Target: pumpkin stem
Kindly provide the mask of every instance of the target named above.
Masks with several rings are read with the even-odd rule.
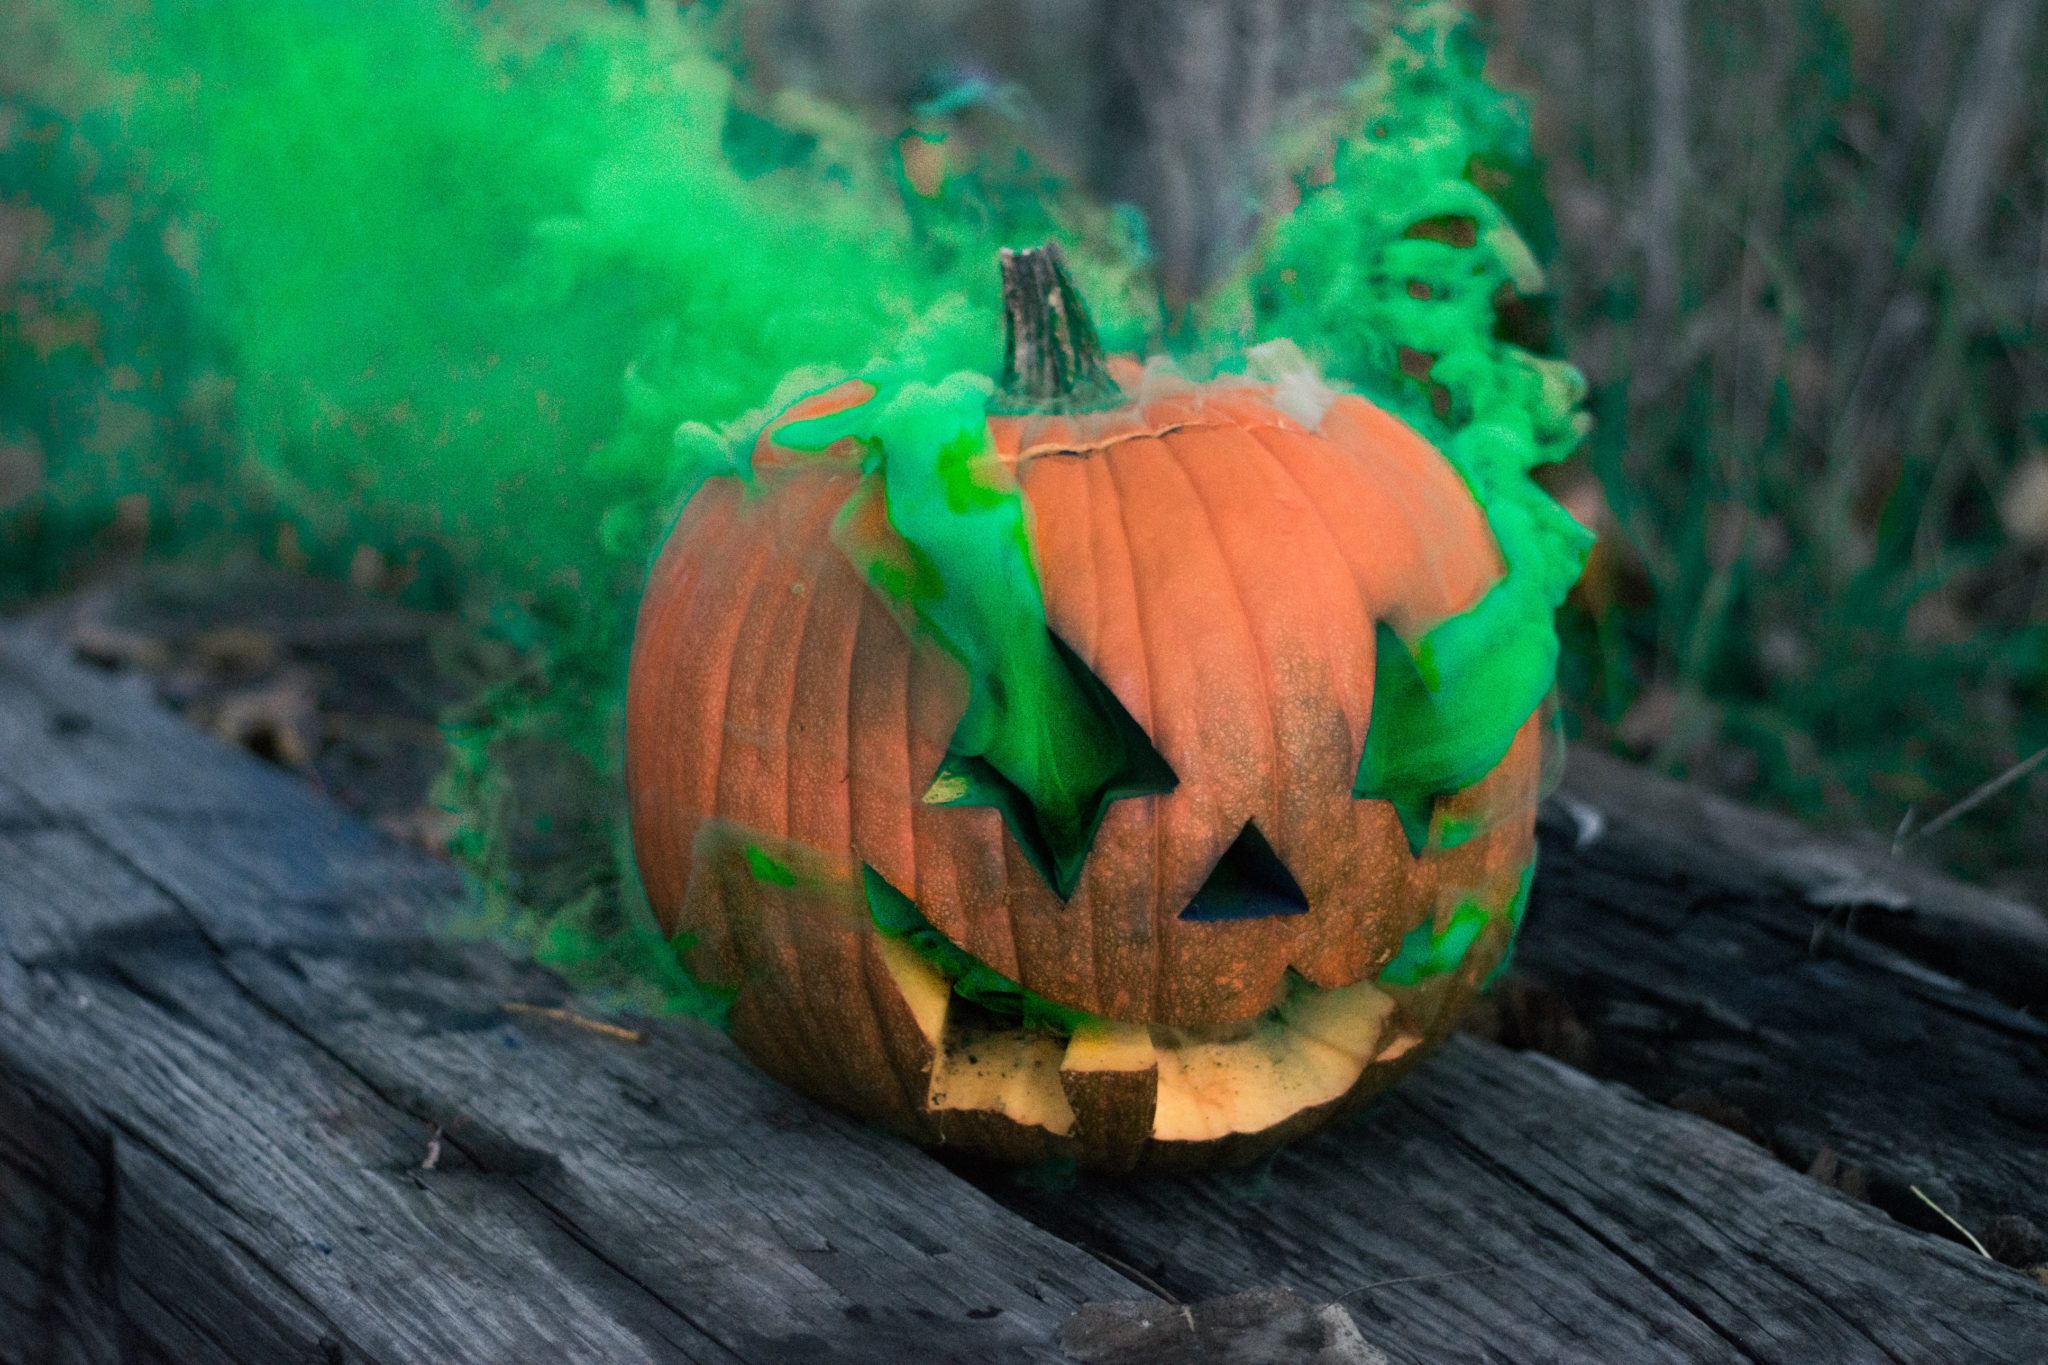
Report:
[[[1003,376],[996,399],[996,410],[1014,413],[1076,413],[1115,406],[1124,396],[1107,369],[1105,354],[1085,302],[1071,280],[1058,245],[1050,243],[1040,247],[999,252],[1006,334]]]

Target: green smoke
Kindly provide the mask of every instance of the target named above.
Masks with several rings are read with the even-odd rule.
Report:
[[[1483,48],[1455,8],[1435,3],[1417,6],[1391,35],[1354,97],[1355,132],[1339,142],[1327,177],[1273,233],[1241,288],[1262,335],[1294,338],[1331,374],[1349,380],[1404,416],[1443,449],[1487,515],[1507,572],[1475,607],[1406,641],[1381,625],[1373,716],[1356,786],[1358,796],[1392,801],[1417,849],[1427,840],[1434,798],[1473,783],[1493,768],[1553,686],[1559,646],[1552,616],[1581,572],[1593,538],[1529,477],[1531,470],[1569,455],[1586,433],[1583,379],[1563,361],[1537,354],[1508,336],[1504,313],[1543,292],[1543,278],[1527,236],[1546,229],[1523,105],[1485,82]]]
[[[452,764],[443,794],[465,817],[455,846],[481,873],[494,905],[566,954],[610,933],[634,891],[618,860],[617,724],[626,640],[644,567],[681,496],[704,471],[677,433],[733,423],[795,372],[858,370],[886,351],[941,373],[990,367],[1000,355],[993,255],[1009,241],[1064,237],[1114,321],[1143,333],[1127,258],[1056,205],[1009,193],[999,211],[950,191],[906,209],[890,145],[836,109],[749,92],[722,60],[719,20],[554,0],[471,5],[330,0],[227,0],[196,6],[38,0],[6,19],[8,100],[10,193],[64,214],[40,242],[36,324],[0,331],[0,438],[35,452],[40,476],[26,495],[0,503],[0,586],[37,587],[131,514],[163,551],[203,549],[208,533],[287,548],[336,574],[366,545],[402,572],[419,603],[456,609],[501,646],[500,680],[451,722]],[[190,422],[195,392],[211,401],[204,424]],[[79,251],[92,230],[111,245]]]
[[[734,469],[776,394],[887,363],[966,413],[964,373],[991,374],[1000,358],[995,249],[1059,237],[1112,346],[1143,346],[1154,310],[1136,255],[1095,211],[1033,169],[1007,180],[991,167],[909,194],[889,140],[822,102],[765,97],[734,76],[716,7],[625,9],[590,0],[386,3],[350,0],[221,0],[201,4],[25,0],[0,15],[5,202],[24,211],[24,265],[0,339],[0,597],[50,585],[121,535],[187,554],[250,541],[335,574],[364,546],[393,566],[419,604],[458,611],[488,651],[477,698],[450,719],[444,799],[463,819],[454,844],[486,891],[486,927],[517,934],[589,981],[652,983],[648,1003],[704,1005],[650,929],[626,855],[618,751],[625,645],[647,560],[683,498],[707,475]],[[1252,319],[1179,338],[1204,355],[1283,335],[1438,439],[1485,504],[1511,571],[1492,612],[1539,649],[1584,545],[1525,473],[1577,441],[1577,383],[1566,368],[1496,339],[1495,294],[1535,290],[1534,262],[1502,203],[1527,198],[1521,111],[1484,85],[1463,28],[1430,11],[1391,43],[1360,94],[1329,188],[1311,194],[1203,316]],[[955,749],[982,758],[1078,841],[1103,744],[1069,744],[1101,702],[1053,651],[1012,497],[948,519],[946,445],[893,427],[874,431],[906,492],[890,514],[905,542],[948,566],[943,591],[912,614],[966,657],[991,660]],[[1394,733],[1462,732],[1458,700],[1494,631],[1469,624],[1409,647],[1445,660]],[[1511,700],[1474,703],[1489,737],[1549,671],[1523,668]],[[1409,233],[1424,218],[1472,223],[1469,247]],[[1436,355],[1431,388],[1402,373],[1403,349]],[[1442,764],[1402,782],[1427,797]]]
[[[930,799],[1001,809],[1024,852],[1062,897],[1072,894],[1109,803],[1118,797],[1172,789],[1174,777],[1126,712],[1050,634],[1025,497],[1013,472],[999,457],[986,422],[993,383],[983,376],[960,372],[935,385],[882,379],[872,397],[840,413],[784,426],[777,438],[794,448],[820,451],[851,438],[866,452],[861,485],[839,517],[834,534],[873,588],[897,610],[906,628],[930,638],[964,667],[968,700]]]

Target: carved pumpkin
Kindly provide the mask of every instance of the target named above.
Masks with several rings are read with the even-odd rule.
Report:
[[[1359,397],[1330,392],[1304,371],[1190,384],[1158,366],[1106,365],[1056,251],[1004,253],[1010,350],[1000,390],[851,381],[805,399],[768,424],[742,468],[708,480],[688,503],[651,577],[638,622],[629,696],[628,775],[636,851],[648,894],[666,929],[689,934],[691,969],[734,994],[732,1036],[757,1063],[795,1088],[931,1143],[1115,1169],[1249,1159],[1392,1081],[1440,1037],[1505,956],[1526,894],[1543,746],[1537,714],[1555,663],[1548,603],[1531,616],[1485,513],[1456,468],[1411,427]]]

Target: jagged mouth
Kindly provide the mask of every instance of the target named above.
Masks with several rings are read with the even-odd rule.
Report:
[[[1496,972],[1525,905],[1532,867],[1501,914],[1467,900],[1442,924],[1427,916],[1376,976],[1342,987],[1322,988],[1291,972],[1281,1001],[1253,1019],[1208,1027],[1182,1027],[1105,1019],[1043,999],[967,953],[918,915],[914,907],[868,870],[866,889],[876,958],[902,1000],[923,1050],[911,1071],[930,1136],[944,1143],[950,1124],[981,1131],[1013,1124],[1100,1167],[1172,1163],[1171,1153],[1236,1144],[1248,1155],[1315,1124],[1351,1096],[1389,1080],[1399,1063],[1415,1061],[1428,1036],[1435,984],[1462,978],[1476,990],[1479,971]],[[1474,953],[1490,937],[1493,950]]]
[[[1134,1161],[1146,1144],[1212,1143],[1238,1136],[1290,1132],[1290,1121],[1320,1114],[1356,1090],[1368,1069],[1404,1058],[1423,1041],[1393,994],[1374,981],[1324,990],[1295,978],[1285,1001],[1253,1020],[1214,1029],[1187,1029],[1078,1016],[1066,1021],[1003,1016],[962,995],[945,972],[903,938],[880,936],[879,952],[930,1054],[924,1107],[944,1138],[948,1117],[994,1116],[1059,1139],[1076,1138],[1092,1165]]]
[[[734,985],[733,1034],[761,1066],[798,1088],[930,1143],[1024,1162],[1063,1157],[1097,1169],[1168,1168],[1246,1161],[1326,1121],[1350,1100],[1382,1089],[1422,1057],[1449,1017],[1503,962],[1529,888],[1525,865],[1518,892],[1479,890],[1422,916],[1383,964],[1352,984],[1322,987],[1291,971],[1277,1001],[1252,1018],[1192,1026],[1101,1017],[1034,993],[947,937],[870,866],[851,878],[790,848],[770,851],[736,830],[701,839],[694,894],[722,909],[695,917],[722,933],[699,945],[706,966]]]

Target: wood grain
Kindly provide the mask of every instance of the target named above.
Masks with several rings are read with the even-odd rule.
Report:
[[[1737,1136],[1549,1060],[1461,1037],[1375,1108],[1286,1151],[1258,1172],[1147,1184],[1084,1179],[1052,1192],[994,1175],[988,1185],[1033,1219],[1138,1271],[1178,1297],[1201,1300],[1274,1279],[1317,1303],[1339,1298],[1354,1310],[1365,1337],[1396,1361],[1838,1362],[2034,1361],[2048,1335],[2048,1291],[2010,1270],[1904,1227],[1805,1178]]]
[[[1894,948],[1939,925],[1951,968],[1995,986],[2019,976],[2030,960],[2029,919],[2048,927],[2048,917],[2020,905],[1993,920],[2000,902],[1872,853],[1818,840],[1805,831],[1722,802],[1683,802],[1635,768],[1577,757],[1563,796],[1583,812],[1578,822],[1562,804],[1545,818],[1543,864],[1516,975],[1562,997],[1587,1035],[1576,1051],[1540,1019],[1523,1019],[1522,1042],[1553,1049],[1656,1100],[1694,1108],[1756,1138],[1800,1171],[1833,1163],[1836,1177],[1906,1223],[1949,1236],[1943,1220],[1911,1192],[1915,1185],[1980,1235],[2006,1221],[2024,1243],[2012,1249],[2028,1267],[2048,1259],[2048,1022]],[[1584,810],[1601,811],[1599,836],[1579,846]],[[2025,975],[2048,984],[2048,953]],[[1826,866],[1837,876],[1816,884],[1811,869]],[[1502,1004],[1523,1003],[1511,982]]]
[[[429,933],[422,907],[461,896],[452,871],[382,842],[266,768],[186,731],[129,691],[34,654],[15,637],[0,646],[0,809],[31,813],[0,827],[0,1269],[0,1359],[47,1360],[899,1361],[913,1341],[921,1359],[1058,1359],[1049,1343],[1080,1303],[1143,1293],[1098,1263],[1007,1213],[915,1151],[790,1097],[701,1027],[660,1027],[643,1048],[503,1008],[508,1001],[561,1002],[560,984],[484,946],[451,943]]]
[[[1253,1171],[1199,1178],[1078,1182],[947,1168],[779,1090],[704,1028],[656,1023],[641,1047],[507,1004],[569,1004],[554,978],[431,927],[464,893],[451,869],[372,834],[287,776],[196,735],[126,682],[78,669],[32,636],[0,637],[0,1361],[1056,1361],[1058,1331],[1085,1302],[1165,1296],[1194,1300],[1274,1286],[1349,1308],[1365,1338],[1394,1361],[2029,1361],[2048,1338],[2048,1289],[1823,1186],[1737,1134],[1536,1054],[1462,1038],[1383,1103]],[[1861,938],[1808,947],[1826,913],[1794,879],[1713,847],[1626,786],[1610,799],[1580,782],[1569,798],[1615,805],[1585,846],[1567,806],[1546,823],[1549,857],[1519,971],[1564,997],[1594,1038],[1588,1065],[1621,1072],[1658,1050],[1671,1073],[1638,1067],[1643,1086],[1726,1087],[1735,1073],[1802,1087],[1767,1138],[1790,1156],[1804,1130],[1873,1171],[1873,1191],[1924,1174],[1966,1210],[2034,1210],[2040,1180],[2024,1138],[2044,1095],[2038,1025],[1992,996]]]

